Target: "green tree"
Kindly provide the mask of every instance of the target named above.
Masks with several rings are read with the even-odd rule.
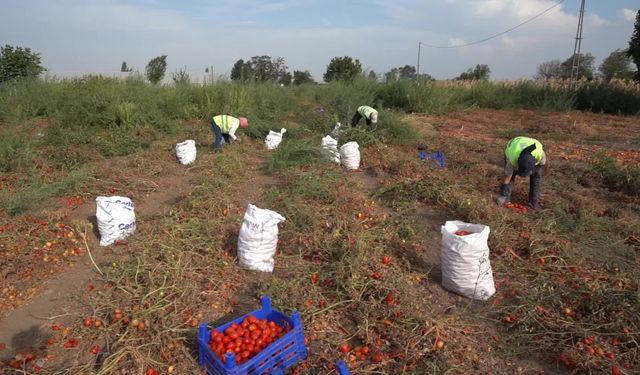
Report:
[[[542,80],[554,79],[558,79],[563,78],[563,72],[561,64],[561,60],[555,59],[548,61],[544,62],[537,66],[537,72],[534,78]]]
[[[308,70],[302,71],[295,70],[293,73],[293,81],[294,85],[308,84],[311,83],[311,84],[315,83],[315,82],[311,74]]]
[[[640,81],[640,10],[638,10],[635,21],[633,33],[629,41],[629,45],[626,52],[636,66],[636,70],[635,77],[637,81]]]
[[[585,78],[589,80],[594,79],[594,68],[595,58],[590,52],[585,54],[579,54],[579,61],[580,65],[578,71],[578,79]],[[568,79],[571,78],[571,73],[574,59],[574,55],[568,58],[568,59],[561,63],[562,74],[562,78]]]
[[[489,66],[485,64],[477,64],[474,69],[469,68],[466,72],[461,73],[455,80],[488,80],[491,72]]]
[[[331,60],[323,77],[325,82],[338,81],[351,81],[357,77],[362,73],[362,66],[358,59],[353,59],[347,56],[342,57],[335,57]]]
[[[123,61],[121,65],[121,72],[132,72],[133,70],[133,68],[128,66],[126,61]]]
[[[146,75],[148,80],[153,84],[158,84],[163,78],[166,72],[167,65],[166,61],[167,55],[161,55],[163,56],[156,57],[149,61],[146,67]]]
[[[602,78],[607,81],[611,80],[612,78],[627,79],[633,79],[634,75],[634,72],[631,67],[631,59],[624,50],[617,49],[606,58],[602,62],[598,69]]]
[[[279,81],[279,83],[285,86],[289,86],[292,82],[292,77],[291,73],[287,72],[285,72],[282,76]]]
[[[30,48],[14,47],[6,44],[4,47],[0,47],[0,82],[29,77],[36,77],[45,70],[41,65],[40,54],[32,52]]]
[[[182,68],[171,74],[172,75],[172,79],[175,85],[188,85],[190,82],[190,76],[186,70],[186,68]]]
[[[288,68],[285,64],[284,58],[280,57],[276,58],[272,58],[266,55],[261,56],[255,56],[251,58],[250,65],[253,71],[256,82],[263,82],[272,81],[282,83],[283,78],[287,73]]]
[[[239,59],[232,68],[230,75],[231,80],[236,81],[245,82],[253,79],[254,75],[249,61],[245,62],[243,59]]]
[[[230,78],[235,81],[275,82],[285,84],[291,80],[291,76],[288,72],[288,68],[285,64],[285,60],[281,57],[275,58],[265,55],[261,56],[255,56],[246,62],[241,59],[235,63],[231,71]]]
[[[415,66],[405,65],[406,66],[391,69],[389,72],[385,73],[385,80],[388,82],[397,80],[402,79],[416,79],[416,70]]]
[[[420,73],[422,74],[419,74],[417,78],[418,78],[419,81],[426,82],[435,81],[435,77],[434,79],[430,74],[424,73]]]

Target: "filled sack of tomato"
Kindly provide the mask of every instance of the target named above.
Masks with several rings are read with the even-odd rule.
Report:
[[[186,140],[186,141],[176,144],[175,148],[176,150],[176,155],[179,162],[184,165],[192,163],[196,160],[197,151],[195,141],[193,140]]]
[[[266,147],[270,150],[273,150],[277,148],[281,142],[283,138],[283,136],[286,132],[286,128],[282,128],[279,133],[271,130],[270,131],[268,135],[267,135],[265,139],[265,143]]]
[[[486,300],[494,295],[496,291],[489,259],[488,237],[491,229],[486,225],[464,223],[460,221],[447,221],[441,229],[442,236],[441,253],[442,284],[444,288],[472,299]]]
[[[238,244],[238,258],[240,266],[247,269],[265,272],[272,272],[274,267],[274,258],[276,251],[278,236],[278,224],[286,219],[278,213],[267,209],[262,209],[250,204],[249,204],[245,213],[243,222],[239,233]]]
[[[135,211],[135,205],[129,198],[118,196],[98,196],[96,199],[96,216],[98,228],[100,235],[100,246],[108,246],[119,240],[124,239],[133,234],[136,228]]]

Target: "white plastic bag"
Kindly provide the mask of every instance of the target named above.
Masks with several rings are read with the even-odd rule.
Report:
[[[117,240],[124,239],[133,234],[136,228],[135,213],[134,209],[135,207],[134,203],[128,197],[114,196],[108,197],[99,195],[96,199],[97,204],[96,213],[97,223],[100,235],[100,246],[109,246]]]
[[[447,221],[441,229],[442,236],[441,253],[442,283],[444,288],[472,299],[487,300],[496,293],[489,257],[488,239],[490,231],[488,226],[477,224],[471,224],[460,221]],[[472,233],[464,236],[454,234],[461,229]]]
[[[322,147],[323,151],[328,158],[339,164],[340,162],[340,154],[337,148],[338,141],[332,138],[329,134],[322,139]]]
[[[244,216],[244,220],[240,229],[238,241],[238,258],[240,266],[247,269],[265,272],[272,272],[274,267],[274,258],[276,251],[278,236],[278,224],[286,219],[276,212],[266,209],[261,209],[249,203]]]
[[[186,141],[176,144],[176,153],[178,160],[181,164],[189,164],[195,161],[196,157],[197,150],[196,149],[196,145],[194,140],[186,140]]]
[[[358,170],[360,163],[360,156],[359,145],[355,142],[348,142],[340,147],[340,160],[343,166],[351,170]]]
[[[265,143],[268,149],[272,150],[277,148],[280,143],[285,132],[286,134],[286,130],[287,129],[283,128],[279,132],[275,132],[271,130],[265,139]]]

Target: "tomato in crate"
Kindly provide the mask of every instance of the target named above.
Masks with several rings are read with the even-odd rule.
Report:
[[[305,359],[307,355],[301,318],[299,312],[294,312],[291,317],[279,311],[272,308],[269,296],[262,296],[262,309],[252,312],[216,328],[210,330],[206,324],[200,324],[198,339],[199,353],[199,363],[206,371],[208,375],[225,375],[248,374],[263,375],[271,374],[278,370],[283,370]]]

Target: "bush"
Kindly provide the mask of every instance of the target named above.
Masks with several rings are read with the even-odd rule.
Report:
[[[622,192],[629,195],[636,196],[640,196],[640,168],[629,166],[621,166],[612,158],[601,155],[596,161],[594,168],[596,172],[600,175],[604,184],[612,190]]]
[[[577,88],[576,109],[613,114],[628,115],[636,115],[640,114],[640,91],[636,88],[632,86],[628,87],[620,85],[614,85],[601,82],[594,82],[581,85]]]

